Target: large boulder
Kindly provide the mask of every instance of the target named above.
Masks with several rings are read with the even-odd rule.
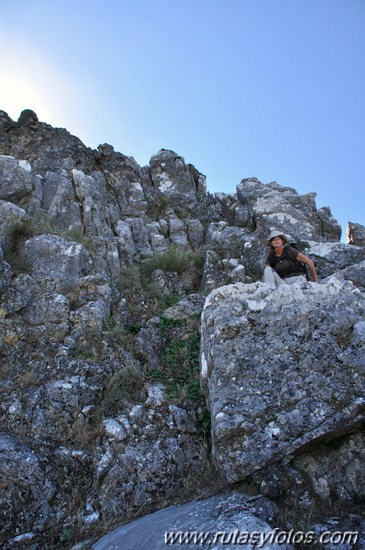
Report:
[[[108,144],[99,145],[96,155],[97,163],[101,167],[106,183],[109,208],[114,203],[119,210],[123,215],[134,216],[139,216],[146,210],[147,204],[144,190],[145,178],[141,168],[133,158],[114,151],[114,148]]]
[[[141,550],[145,548],[156,550],[163,549],[168,545],[182,545],[186,548],[185,544],[194,548],[211,549],[238,548],[254,549],[259,544],[262,549],[277,549],[286,550],[292,547],[284,542],[289,538],[287,533],[282,533],[278,536],[279,529],[273,530],[267,522],[273,511],[273,506],[265,499],[251,499],[244,495],[237,492],[232,492],[203,500],[195,501],[179,506],[173,506],[146,516],[116,529],[98,541],[92,548],[96,550],[108,550],[112,548],[122,550]],[[280,540],[280,544],[275,544],[275,537]]]
[[[207,298],[202,315],[201,377],[212,419],[212,449],[215,462],[229,482],[237,482],[288,457],[315,440],[330,440],[353,430],[364,417],[365,349],[364,317],[365,309],[365,297],[350,284],[333,277],[326,284],[284,285],[276,289],[273,285],[260,283],[244,285],[239,283],[214,290]]]
[[[81,206],[77,200],[74,182],[67,172],[64,171],[60,172],[47,172],[43,180],[43,187],[42,208],[44,212],[43,216],[54,230],[69,231],[81,230],[83,221],[81,215],[82,213]]]
[[[365,259],[365,248],[341,243],[325,242],[314,243],[310,242],[308,247],[305,253],[314,261],[317,270],[321,277],[324,278],[331,275],[336,271],[348,269],[347,273],[350,274],[351,267],[364,261]],[[347,278],[351,278],[349,275]]]
[[[15,203],[29,211],[33,211],[40,206],[42,195],[42,191],[41,178],[33,174],[31,166],[27,160],[19,160],[11,156],[0,155],[0,199],[9,202]]]

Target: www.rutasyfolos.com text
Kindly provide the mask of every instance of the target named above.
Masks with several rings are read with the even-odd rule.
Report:
[[[284,531],[277,528],[269,531],[240,531],[242,530],[212,532],[208,531],[167,531],[164,535],[165,545],[199,544],[208,544],[239,545],[252,544],[257,548],[261,548],[268,544],[301,544],[305,545],[320,544],[356,544],[359,540],[359,532],[355,531],[325,531],[319,534],[312,531],[294,531],[296,530]]]

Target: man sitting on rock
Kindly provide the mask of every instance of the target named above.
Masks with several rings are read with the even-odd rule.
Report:
[[[266,283],[272,283],[278,286],[283,284],[306,283],[307,279],[306,275],[307,271],[305,266],[308,266],[311,276],[312,282],[318,282],[317,274],[312,260],[300,252],[295,248],[287,244],[287,238],[280,231],[272,230],[267,243],[271,246],[271,251],[267,260],[267,266],[265,267],[263,281]]]

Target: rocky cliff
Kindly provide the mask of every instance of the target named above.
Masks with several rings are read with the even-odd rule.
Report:
[[[328,207],[316,209],[315,193],[302,195],[275,182],[264,184],[254,178],[241,180],[234,195],[207,193],[205,176],[173,151],[160,150],[144,168],[106,144],[93,151],[65,130],[39,122],[34,112],[26,110],[16,123],[0,110],[0,519],[0,539],[5,548],[71,547],[81,540],[86,546],[114,526],[170,505],[222,493],[234,488],[251,494],[259,505],[252,511],[263,521],[286,528],[302,526],[300,508],[319,522],[345,511],[359,522],[365,496],[364,459],[365,227],[350,222],[347,245],[340,242],[341,230]],[[315,262],[321,283],[277,290],[260,282],[267,252],[265,241],[272,227],[284,231]]]

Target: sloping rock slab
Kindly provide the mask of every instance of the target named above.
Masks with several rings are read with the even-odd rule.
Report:
[[[255,472],[287,458],[315,441],[327,441],[355,430],[365,419],[365,333],[364,329],[365,296],[349,282],[342,282],[333,276],[324,284],[284,285],[277,289],[272,285],[262,283],[229,285],[215,290],[207,297],[202,316],[201,377],[212,419],[212,451],[217,466],[230,482],[242,480]]]
[[[181,548],[193,548],[217,550],[227,548],[243,548],[250,549],[257,548],[257,543],[261,542],[260,549],[285,550],[293,547],[286,544],[275,544],[271,543],[273,530],[267,522],[255,516],[250,510],[249,499],[242,494],[236,493],[216,496],[205,500],[192,502],[179,506],[173,506],[143,517],[116,529],[101,539],[93,546],[93,550],[140,550],[151,549],[155,550],[164,549],[170,545],[175,545]],[[186,537],[185,542],[177,538],[173,541],[173,537],[179,537],[181,533]],[[264,498],[264,507],[270,505]],[[195,539],[196,534],[201,539]],[[253,537],[250,542],[249,536]],[[261,506],[256,504],[257,508]]]

